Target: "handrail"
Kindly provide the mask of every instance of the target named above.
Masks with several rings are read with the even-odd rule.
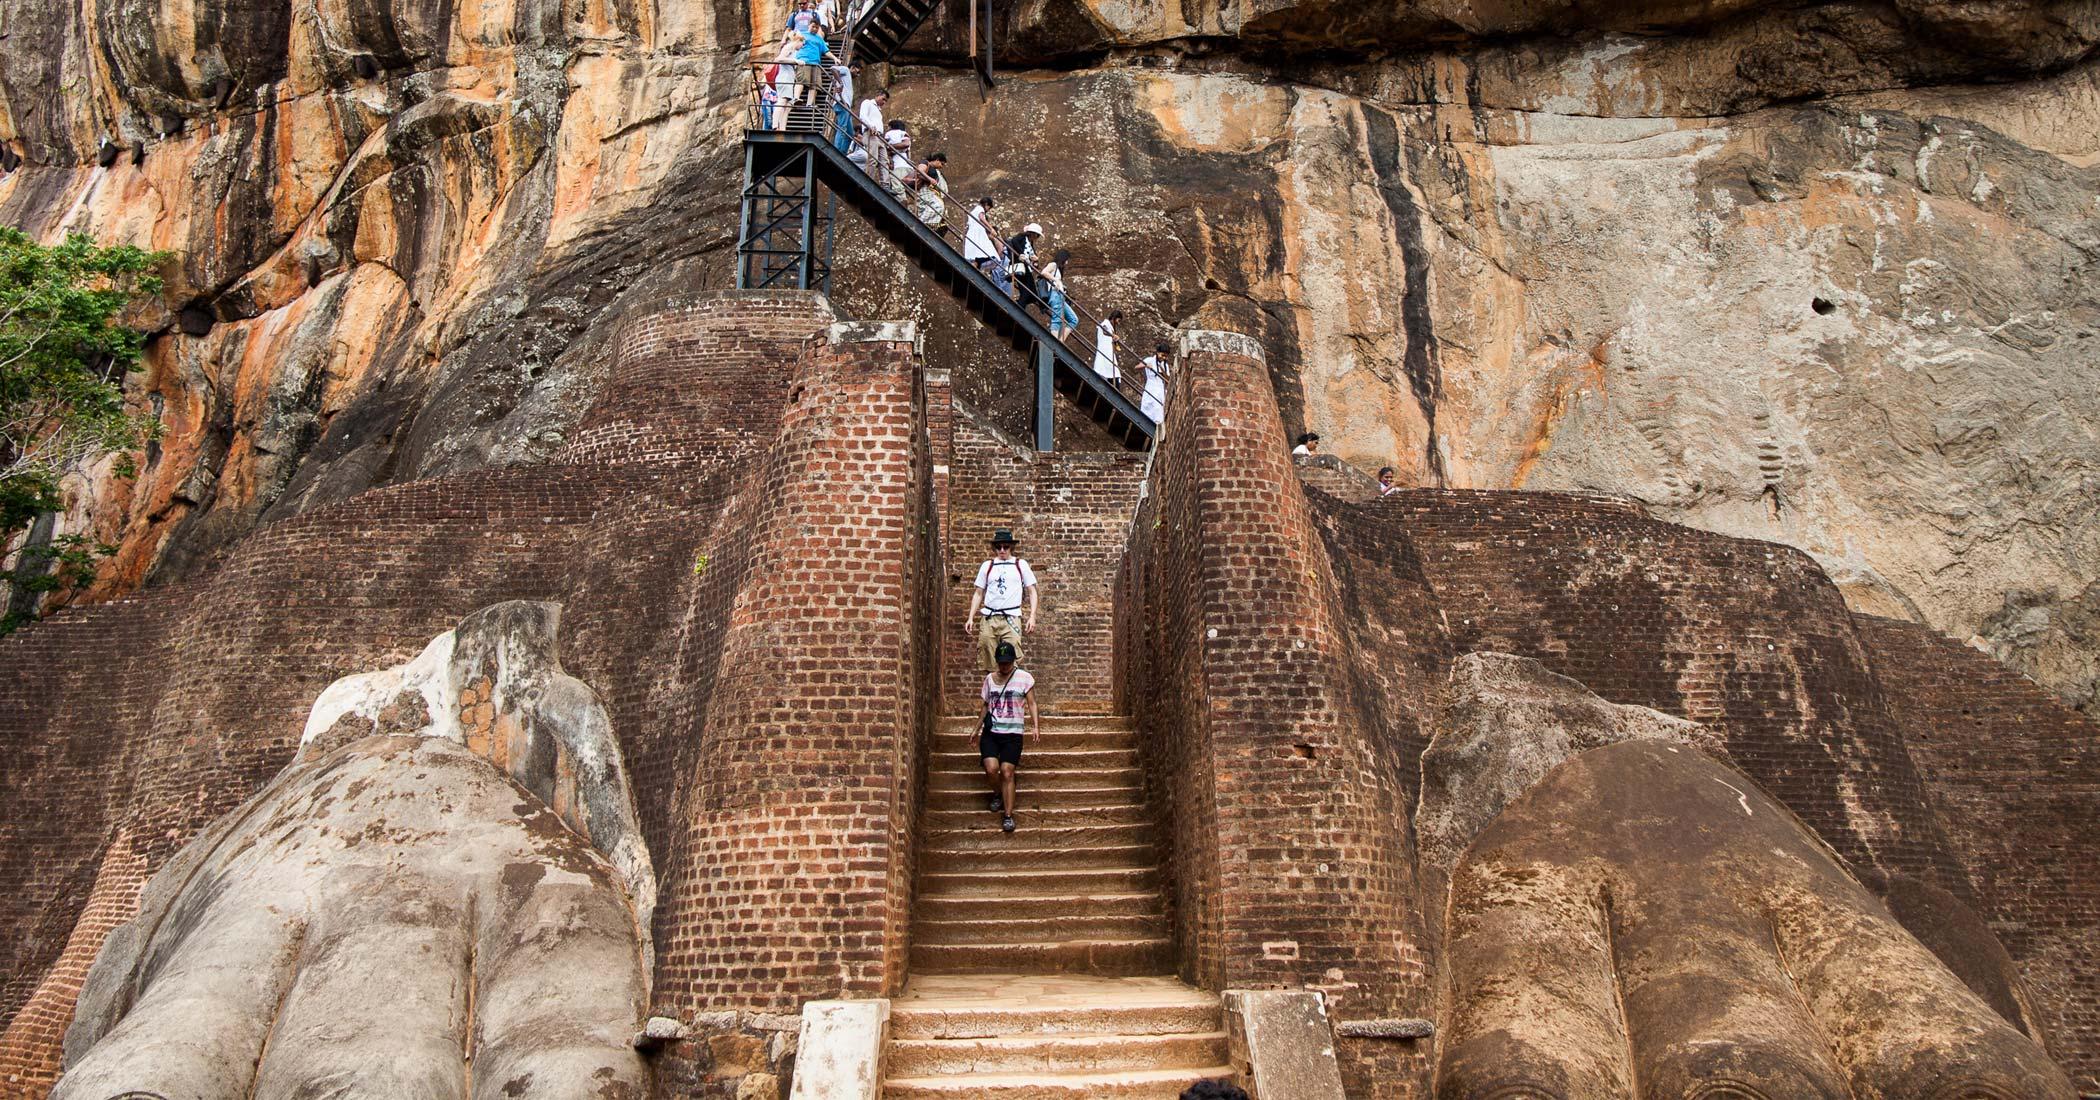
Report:
[[[775,63],[753,63],[748,105],[750,129],[769,132],[818,133],[837,147],[842,118],[849,144],[868,150],[869,162],[862,166],[874,180],[885,186],[890,173],[888,145],[860,121],[851,104],[841,104],[834,72],[827,66],[818,66],[823,109],[801,100],[801,89],[796,86],[797,104],[786,108],[770,105],[762,97],[778,83],[766,81],[763,73]],[[1064,299],[1083,324],[1070,330],[1076,334],[1082,326],[1093,334],[1083,347],[1074,348],[1067,338],[1061,341],[1065,350],[1111,384],[1135,405],[1142,405],[1143,377],[1128,378],[1123,359],[1129,355],[1134,367],[1138,361],[1118,335],[1110,335],[1113,378],[1093,368],[1099,357],[1098,342],[1101,319],[1076,301],[1068,286]],[[1004,260],[1008,242],[986,222],[971,215],[968,208],[944,189],[935,190],[944,212],[941,221],[933,224],[937,232],[947,232],[952,222],[982,227]],[[1016,292],[1014,299],[1025,309],[1032,304],[1049,313],[1047,298],[1009,279]],[[920,191],[901,203],[916,216]],[[793,66],[794,62],[778,62],[783,66]],[[785,109],[785,117],[774,116]]]

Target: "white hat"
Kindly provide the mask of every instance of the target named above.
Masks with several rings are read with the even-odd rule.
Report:
[[[1023,232],[1025,234],[1033,233],[1039,235],[1043,233],[1042,227],[1038,223],[1030,222],[1024,227]]]

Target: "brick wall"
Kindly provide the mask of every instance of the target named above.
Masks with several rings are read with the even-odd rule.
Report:
[[[1265,365],[1251,339],[1221,333],[1191,333],[1184,341],[1181,397],[1170,409],[1122,585],[1141,624],[1118,632],[1143,638],[1128,664],[1125,694],[1136,701],[1149,779],[1170,813],[1170,871],[1184,975],[1210,988],[1312,988],[1324,990],[1338,1019],[1427,1014],[1430,1002],[1405,820],[1408,760],[1360,717],[1367,707],[1339,613],[1344,598],[1366,598],[1364,578],[1337,577],[1295,477]],[[1348,1041],[1338,1048],[1352,1097],[1424,1096],[1427,1055],[1412,1044]],[[1378,704],[1379,714],[1412,727],[1407,690],[1395,705]]]
[[[1039,628],[1025,639],[1023,663],[1037,678],[1039,699],[1048,712],[1071,714],[1106,713],[1115,709],[1113,599],[1115,581],[1145,473],[1145,455],[1125,452],[1059,451],[1046,454],[1001,434],[965,407],[954,412],[946,515],[949,616],[942,626],[944,679],[950,713],[974,713],[982,674],[974,634],[962,628],[978,565],[989,555],[989,537],[997,527],[1011,527],[1020,543],[1019,553],[1036,573],[1042,594]]]
[[[2025,678],[1984,655],[1916,624],[1861,616],[1860,629],[1930,796],[1965,867],[1973,877],[1985,919],[2022,971],[2028,999],[2051,1051],[2086,1091],[2100,1090],[2100,867],[2100,728]]]
[[[1704,723],[1723,735],[1735,762],[1815,829],[1870,886],[1881,890],[1890,876],[1904,876],[1973,901],[1967,877],[1952,858],[1840,594],[1811,558],[1792,548],[1722,536],[1650,520],[1627,501],[1557,494],[1408,489],[1368,504],[1331,504],[1401,527],[1415,546],[1458,653],[1487,649],[1532,657],[1611,701],[1641,705]]]
[[[829,311],[814,295],[723,294],[668,307],[627,327],[600,400],[560,464],[415,483],[365,494],[255,532],[217,571],[187,587],[66,613],[0,643],[0,990],[0,1094],[43,1095],[71,1004],[70,983],[142,879],[193,833],[265,783],[287,760],[313,696],[338,676],[402,661],[471,610],[505,599],[552,599],[564,603],[564,664],[604,696],[633,776],[644,832],[665,879],[657,919],[657,1008],[690,1018],[709,1006],[739,1017],[892,981],[903,957],[900,898],[911,869],[897,842],[917,763],[910,755],[932,690],[906,680],[929,643],[917,607],[932,584],[925,542],[905,537],[928,511],[924,445],[913,446],[914,356],[908,341],[812,341]],[[735,1096],[744,1060],[721,1058],[704,1036],[659,1059],[665,1087],[687,1096]],[[836,537],[862,584],[794,612],[806,540]],[[724,852],[724,822],[738,814],[773,819]],[[688,384],[713,396],[701,403],[671,393]],[[776,634],[788,644],[775,652],[753,643]],[[789,788],[802,823],[786,823]]]

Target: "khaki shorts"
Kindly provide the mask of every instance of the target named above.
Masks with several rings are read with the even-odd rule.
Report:
[[[1014,645],[1018,659],[1021,649],[1022,636],[1020,617],[1001,614],[981,615],[979,630],[979,642],[984,670],[988,672],[996,668],[994,657],[998,645],[1002,642],[1009,642]]]

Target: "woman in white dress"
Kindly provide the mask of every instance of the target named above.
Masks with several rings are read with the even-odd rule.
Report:
[[[1171,354],[1171,347],[1163,342],[1156,346],[1155,354],[1140,362],[1143,373],[1143,387],[1141,401],[1141,412],[1156,425],[1162,424],[1164,420],[1167,389],[1168,362]]]
[[[1092,368],[1099,375],[1112,383],[1117,381],[1119,375],[1115,351],[1116,324],[1123,318],[1120,309],[1113,309],[1097,325],[1096,348]]]

